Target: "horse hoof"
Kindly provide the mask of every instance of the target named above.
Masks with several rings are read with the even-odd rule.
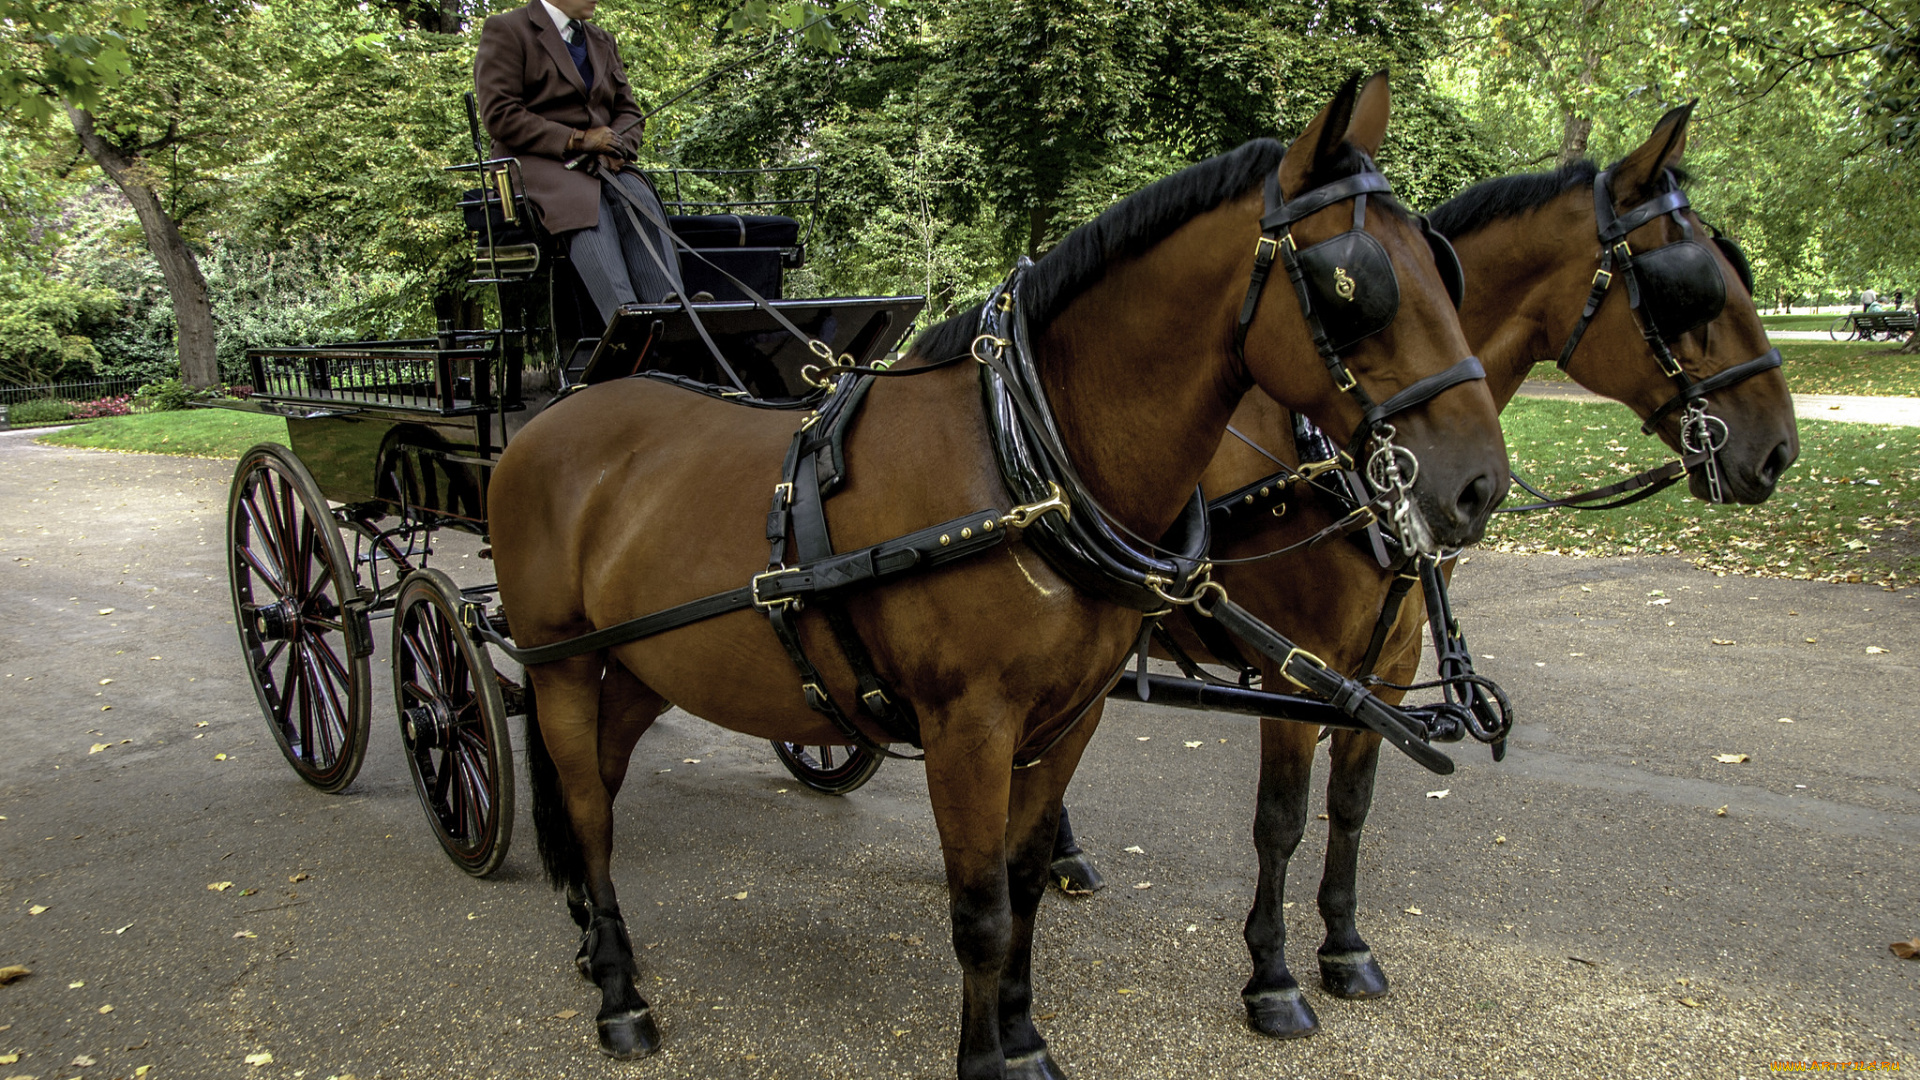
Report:
[[[1007,1059],[1005,1063],[1005,1080],[1065,1080],[1066,1073],[1051,1056],[1049,1051],[1044,1048],[1031,1053]]]
[[[604,1054],[617,1060],[631,1060],[651,1055],[657,1051],[661,1040],[648,1006],[602,1018],[597,1021],[600,1047]]]
[[[1297,987],[1243,995],[1249,1025],[1255,1032],[1275,1039],[1297,1039],[1312,1035],[1319,1030],[1319,1023],[1313,1010]]]
[[[1337,998],[1352,1000],[1373,999],[1386,996],[1389,990],[1388,983],[1383,971],[1367,949],[1354,952],[1319,956],[1322,985],[1326,992]]]
[[[1057,858],[1051,863],[1050,870],[1056,884],[1069,896],[1089,896],[1105,887],[1104,878],[1082,852]]]

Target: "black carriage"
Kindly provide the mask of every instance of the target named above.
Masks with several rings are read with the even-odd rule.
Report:
[[[489,288],[497,304],[489,321],[474,304],[441,303],[435,337],[248,351],[254,395],[229,406],[286,418],[290,445],[261,444],[241,458],[230,493],[227,538],[236,627],[261,708],[285,757],[304,780],[325,792],[346,788],[361,766],[369,734],[375,625],[390,620],[395,702],[410,771],[430,822],[446,853],[468,874],[487,875],[503,862],[511,835],[514,795],[507,717],[522,711],[519,684],[495,671],[486,646],[467,624],[483,618],[504,634],[502,617],[486,612],[493,585],[461,585],[429,563],[440,527],[485,536],[489,472],[513,434],[545,406],[577,388],[647,370],[674,373],[758,398],[800,397],[808,388],[807,365],[880,362],[905,336],[925,302],[918,296],[784,298],[785,271],[803,266],[818,194],[816,169],[669,170],[653,177],[683,248],[685,290],[703,302],[628,306],[604,325],[565,254],[532,213],[513,159],[483,160],[477,160],[451,169],[475,182],[457,204],[475,244],[471,285]],[[791,748],[790,761],[812,763],[834,751]],[[781,323],[781,316],[813,340],[799,341]]]

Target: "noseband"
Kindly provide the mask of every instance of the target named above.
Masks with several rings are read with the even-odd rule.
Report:
[[[1418,462],[1410,452],[1393,444],[1392,416],[1426,402],[1455,385],[1486,377],[1480,361],[1470,354],[1444,371],[1419,380],[1377,403],[1341,358],[1341,351],[1390,326],[1397,314],[1400,287],[1386,249],[1363,229],[1368,194],[1392,195],[1390,183],[1363,157],[1362,171],[1305,192],[1288,203],[1279,186],[1279,168],[1268,174],[1264,187],[1264,209],[1251,278],[1234,334],[1235,355],[1244,362],[1245,341],[1276,258],[1285,266],[1313,342],[1337,388],[1352,397],[1364,414],[1347,447],[1348,460],[1360,462],[1369,441],[1376,446],[1363,471],[1376,496],[1391,496],[1397,533],[1406,538],[1412,517],[1411,485],[1417,476]],[[1354,201],[1351,230],[1301,251],[1297,249],[1291,226],[1317,212],[1347,199]],[[1418,219],[1456,307],[1462,294],[1463,275],[1452,247],[1422,219]]]
[[[1709,250],[1696,239],[1683,211],[1691,205],[1670,171],[1663,174],[1665,191],[1622,215],[1615,215],[1608,172],[1599,172],[1594,181],[1595,216],[1602,253],[1584,309],[1559,357],[1558,366],[1565,371],[1587,328],[1617,278],[1624,278],[1629,304],[1661,371],[1674,381],[1678,391],[1644,420],[1642,432],[1649,435],[1669,413],[1686,408],[1680,435],[1683,452],[1700,458],[1708,479],[1710,502],[1726,502],[1718,454],[1729,436],[1725,421],[1706,412],[1706,397],[1783,363],[1777,348],[1698,381],[1684,371],[1665,340],[1715,319],[1724,307],[1727,284]],[[1631,232],[1667,213],[1681,228],[1682,240],[1642,252],[1633,252],[1626,238]],[[1737,268],[1747,266],[1744,255],[1731,239],[1715,235],[1713,241]],[[1741,283],[1751,291],[1751,283],[1743,273]]]

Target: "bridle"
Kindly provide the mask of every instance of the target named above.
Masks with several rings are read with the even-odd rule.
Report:
[[[1684,212],[1690,203],[1671,172],[1663,172],[1664,191],[1627,212],[1616,216],[1610,191],[1610,170],[1597,174],[1593,185],[1600,260],[1586,303],[1558,359],[1559,368],[1566,370],[1585,332],[1617,278],[1624,278],[1629,305],[1662,372],[1675,382],[1677,393],[1647,416],[1641,430],[1649,435],[1669,413],[1685,408],[1679,437],[1690,468],[1695,461],[1704,466],[1711,503],[1727,502],[1719,457],[1730,433],[1724,420],[1707,413],[1706,397],[1782,364],[1778,348],[1699,380],[1689,375],[1674,357],[1667,341],[1715,319],[1725,306],[1726,282],[1712,253],[1697,240]],[[1626,236],[1664,214],[1670,214],[1682,231],[1682,240],[1635,253]],[[1738,271],[1743,285],[1751,292],[1752,284],[1745,255],[1731,239],[1716,234],[1710,237]]]
[[[1363,153],[1361,172],[1309,190],[1288,203],[1281,193],[1278,168],[1267,175],[1264,187],[1264,209],[1251,277],[1234,334],[1235,357],[1243,363],[1245,341],[1276,258],[1285,266],[1313,342],[1338,389],[1352,397],[1364,413],[1345,450],[1350,462],[1366,461],[1363,474],[1374,496],[1387,500],[1395,534],[1405,542],[1420,534],[1410,489],[1418,474],[1418,458],[1393,442],[1395,430],[1388,418],[1420,404],[1461,383],[1486,377],[1479,358],[1469,355],[1443,371],[1419,380],[1377,403],[1342,360],[1341,351],[1391,325],[1400,303],[1397,276],[1383,246],[1363,229],[1368,194],[1391,195],[1391,185]],[[1297,248],[1291,226],[1316,212],[1349,199],[1354,205],[1350,230],[1303,250]],[[1418,220],[1456,309],[1463,295],[1464,276],[1451,244],[1420,216]]]

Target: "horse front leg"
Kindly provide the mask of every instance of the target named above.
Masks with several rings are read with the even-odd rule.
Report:
[[[1100,718],[1102,705],[1098,704],[1061,743],[1048,750],[1043,759],[1013,774],[1006,840],[1006,858],[1012,923],[1009,953],[1001,975],[998,1007],[1001,1045],[1008,1080],[1064,1080],[1066,1073],[1056,1062],[1032,1020],[1032,961],[1037,912],[1050,880],[1058,868],[1057,841],[1066,829],[1061,797]]]
[[[1001,978],[1010,953],[1012,925],[1007,850],[1013,749],[1020,725],[1009,720],[1015,712],[1003,702],[998,710],[971,703],[923,713],[928,794],[940,836],[948,883],[953,947],[964,977],[957,1074],[960,1080],[1003,1080],[1006,1074],[1000,1035],[999,1004]]]
[[[1362,831],[1370,809],[1382,739],[1374,732],[1338,731],[1331,744],[1332,765],[1327,798],[1329,833],[1325,866],[1317,903],[1328,934],[1318,953],[1323,988],[1332,995],[1350,1000],[1384,997],[1389,990],[1386,977],[1356,929],[1357,865]]]
[[[635,714],[657,715],[660,699],[603,657],[590,654],[529,671],[537,692],[541,740],[556,772],[567,823],[578,845],[580,882],[585,892],[586,935],[581,950],[586,975],[602,989],[602,1005],[595,1019],[601,1052],[622,1060],[652,1054],[661,1041],[648,1004],[637,990],[632,947],[611,876],[612,798],[625,767],[625,757],[647,724],[628,721]],[[620,755],[611,789],[602,754],[611,751]]]
[[[1285,962],[1284,894],[1288,863],[1304,832],[1313,755],[1319,729],[1311,725],[1265,718],[1261,722],[1262,752],[1254,836],[1259,868],[1256,896],[1243,932],[1253,964],[1252,976],[1242,992],[1249,1025],[1258,1033],[1281,1039],[1302,1038],[1319,1030],[1318,1020]]]

